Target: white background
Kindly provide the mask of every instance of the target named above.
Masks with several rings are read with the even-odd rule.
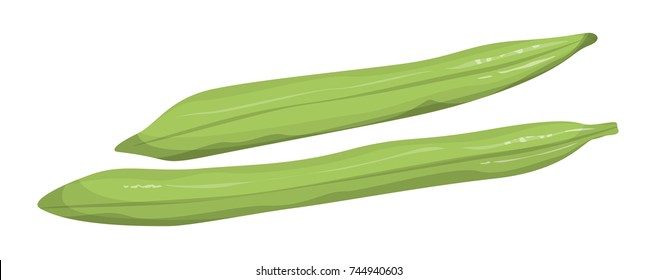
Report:
[[[255,268],[277,266],[347,267],[352,266],[404,266],[405,276],[384,279],[657,279],[657,192],[655,181],[655,59],[654,10],[638,1],[584,4],[579,1],[461,1],[449,4],[436,1],[234,1],[230,4],[196,1],[66,1],[4,1],[0,4],[1,184],[0,255],[3,279],[270,279],[255,276]],[[453,134],[523,123],[559,120],[587,123],[619,122],[620,134],[593,141],[568,158],[548,168],[515,177],[451,185],[185,226],[169,227],[140,227],[94,224],[60,218],[38,209],[37,201],[48,192],[75,179],[102,170],[128,167],[177,169],[285,161],[316,156],[382,141]],[[567,35],[594,31],[600,40],[546,74],[514,88],[466,105],[411,118],[184,162],[169,162],[112,151],[116,144],[143,129],[170,106],[194,93],[217,87],[269,79],[418,61],[489,43]],[[374,277],[340,276],[325,279],[378,278]]]

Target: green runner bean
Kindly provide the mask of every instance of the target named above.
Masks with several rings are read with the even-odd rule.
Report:
[[[405,64],[266,81],[231,86],[205,91],[183,100],[168,110],[146,129],[124,141],[116,147],[117,151],[144,155],[167,160],[184,160],[330,132],[398,119],[448,108],[490,95],[521,83],[541,74],[561,63],[578,51],[596,41],[596,35],[589,33],[562,37],[491,44],[428,60]]]
[[[590,140],[617,132],[616,123],[585,125],[569,122],[545,122],[508,127],[452,136],[396,141],[371,145],[321,157],[282,163],[187,170],[120,169],[101,172],[74,181],[47,194],[39,203],[39,207],[53,214],[72,219],[101,223],[133,225],[181,225],[228,218],[257,213],[337,201],[446,184],[516,175],[539,169],[559,161],[575,151]]]

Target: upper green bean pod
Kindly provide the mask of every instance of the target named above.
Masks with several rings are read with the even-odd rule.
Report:
[[[192,96],[176,104],[143,131],[131,137],[116,147],[117,151],[139,154],[169,160],[185,160],[298,138],[388,121],[443,109],[487,96],[521,83],[545,72],[559,64],[581,49],[595,42],[596,36],[590,33],[562,37],[491,44],[428,60],[405,64],[266,81],[230,86],[206,91]]]

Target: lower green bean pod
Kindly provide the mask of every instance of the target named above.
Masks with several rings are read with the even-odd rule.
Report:
[[[517,175],[543,168],[568,156],[590,140],[617,132],[616,123],[585,125],[569,122],[548,122],[507,127],[453,136],[396,141],[371,145],[321,157],[283,163],[187,170],[118,169],[101,172],[77,180],[55,190],[40,200],[39,207],[53,214],[72,219],[100,223],[134,225],[178,225],[196,223],[276,210],[306,206],[445,184]]]

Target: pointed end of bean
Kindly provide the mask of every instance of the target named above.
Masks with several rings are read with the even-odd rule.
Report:
[[[45,211],[56,215],[61,216],[56,209],[62,208],[65,206],[63,202],[62,195],[63,191],[62,188],[58,188],[44,196],[38,203],[38,207]]]
[[[588,127],[595,129],[591,132],[593,132],[594,138],[602,137],[616,134],[619,132],[618,128],[617,123],[613,122],[608,122],[610,123],[605,123],[593,125],[591,125]]]
[[[180,151],[171,150],[163,149],[151,145],[143,140],[138,133],[122,142],[115,147],[115,151],[125,153],[140,155],[164,160],[175,161],[179,160],[190,159],[183,157],[179,156]]]
[[[75,181],[54,190],[43,197],[38,203],[39,208],[49,213],[60,217],[82,221],[94,221],[91,217],[86,214],[79,211],[75,205],[87,198],[83,196],[80,199],[79,192],[73,191],[72,193],[71,190],[75,190],[84,189],[84,187],[79,181]]]
[[[585,33],[580,35],[582,36],[581,40],[581,48],[587,47],[587,46],[591,45],[596,42],[598,38],[597,35],[596,35],[592,33]]]
[[[609,122],[611,123],[606,123],[598,125],[600,126],[607,132],[606,135],[613,135],[618,133],[619,132],[617,123],[615,122]]]
[[[118,145],[116,146],[115,151],[119,152],[130,153],[136,153],[137,149],[138,146],[145,143],[139,138],[138,134],[135,135],[125,140]]]

